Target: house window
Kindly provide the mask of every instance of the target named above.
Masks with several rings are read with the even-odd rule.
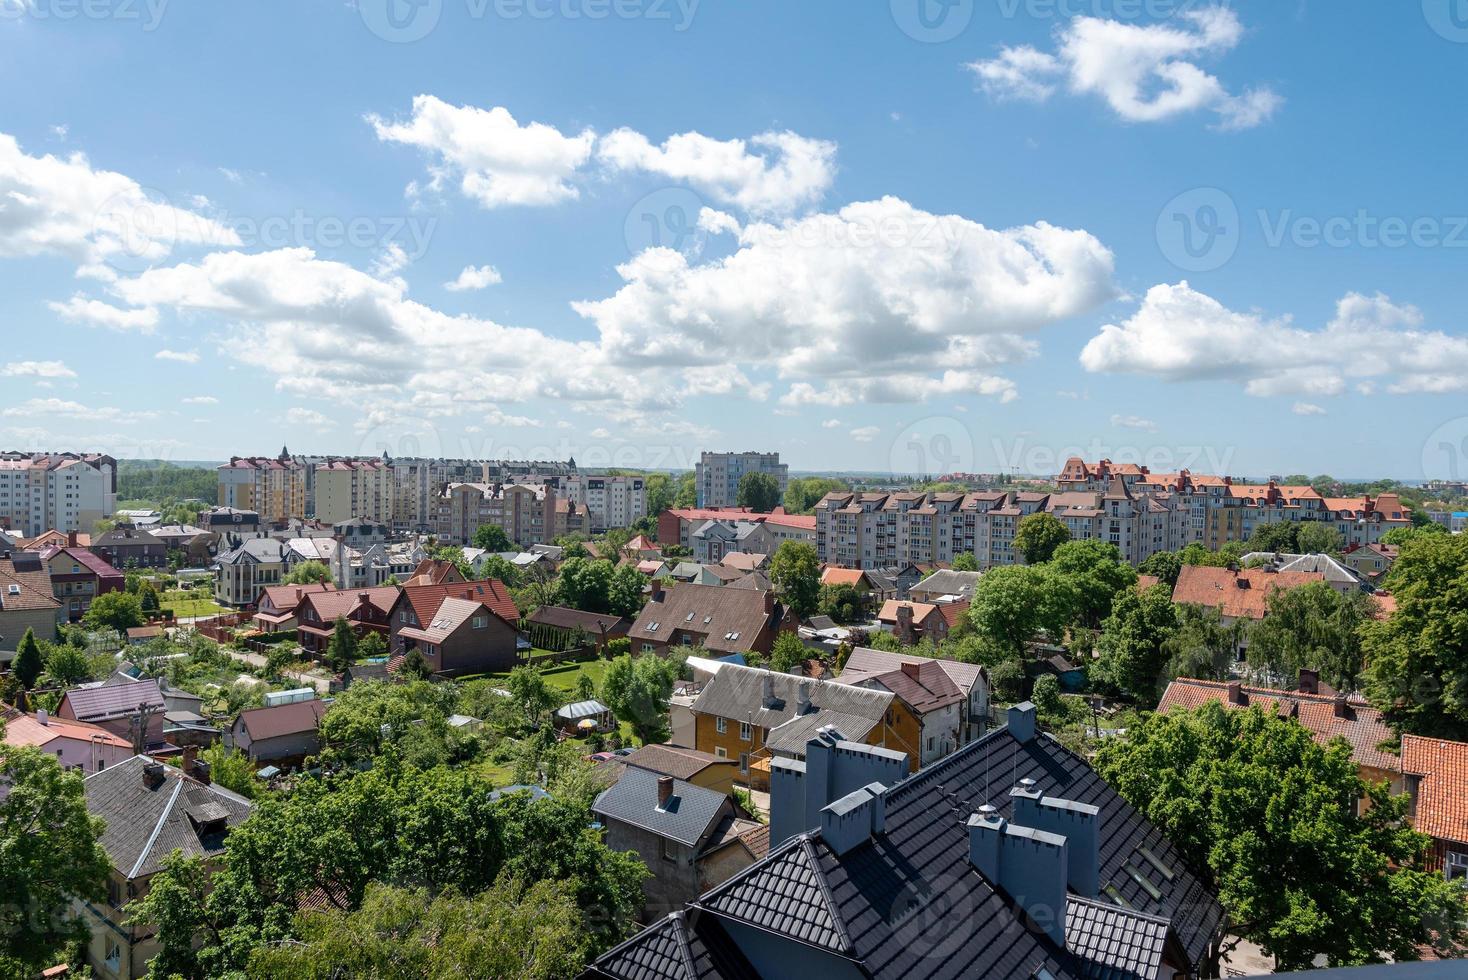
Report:
[[[739,729],[739,738],[743,741],[747,742],[751,740],[751,726],[749,722],[741,722]]]
[[[487,624],[487,617],[483,616],[475,616],[472,620],[472,628],[477,630],[485,628]]]
[[[727,752],[725,748],[721,746],[717,746],[714,751],[715,757],[721,759],[727,759]]]
[[[749,753],[741,753],[739,756],[739,769],[742,774],[747,774],[749,770]]]
[[[663,838],[661,842],[661,855],[663,860],[674,863],[678,862],[678,847],[677,843],[667,838]]]
[[[1468,886],[1468,853],[1448,852],[1445,863],[1445,876],[1447,880],[1462,880]]]
[[[720,734],[725,734],[727,731],[727,720],[722,717],[716,717],[715,721],[716,727],[716,732]]]
[[[652,653],[655,649],[654,644],[644,642],[642,645],[642,652],[647,653]]]

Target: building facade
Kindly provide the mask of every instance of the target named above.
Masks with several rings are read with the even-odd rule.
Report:
[[[434,533],[441,542],[464,544],[472,542],[476,529],[485,524],[502,527],[512,542],[524,547],[534,544],[548,543],[555,535],[557,494],[553,486],[543,484],[537,485],[485,483],[461,483],[447,485],[437,496],[434,517]]]
[[[96,522],[113,516],[116,508],[117,464],[113,457],[97,454],[0,452],[0,528],[31,536],[39,535],[50,529],[61,531],[89,531]]]
[[[324,522],[336,524],[359,518],[386,524],[393,520],[395,488],[394,470],[381,459],[332,459],[314,465],[314,517]]]
[[[733,453],[703,452],[695,468],[695,477],[698,507],[703,508],[735,506],[737,502],[737,490],[740,479],[747,473],[756,472],[767,473],[775,478],[783,495],[788,483],[788,466],[780,462],[779,453],[744,452]]]
[[[646,496],[643,476],[586,476],[578,475],[561,480],[561,487],[566,499],[585,507],[589,517],[589,533],[598,533],[611,528],[626,528],[646,516]]]

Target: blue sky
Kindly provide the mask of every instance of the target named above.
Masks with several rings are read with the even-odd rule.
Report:
[[[1468,37],[1444,1],[1197,3],[1181,0],[882,0],[874,3],[612,0],[298,0],[229,5],[127,0],[0,0],[0,132],[0,444],[193,459],[276,451],[566,455],[591,465],[681,466],[709,447],[778,449],[796,469],[1047,471],[1072,452],[1242,474],[1468,476],[1468,298],[1460,288],[1468,250],[1463,103]]]

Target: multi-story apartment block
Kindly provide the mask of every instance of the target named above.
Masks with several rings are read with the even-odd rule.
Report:
[[[523,547],[548,542],[556,536],[557,493],[554,487],[549,485],[474,483],[455,483],[445,487],[438,496],[435,509],[434,533],[441,543],[468,544],[480,525],[491,524],[503,528],[511,541]]]
[[[1343,548],[1377,543],[1389,529],[1411,526],[1410,512],[1395,494],[1341,498],[1323,497],[1310,486],[1289,486],[1272,480],[1264,484],[1240,483],[1227,476],[1195,474],[1185,469],[1177,473],[1153,474],[1145,467],[1102,460],[1093,465],[1074,457],[1067,462],[1057,481],[1062,490],[1104,490],[1118,480],[1136,496],[1168,495],[1187,513],[1187,528],[1183,544],[1199,542],[1215,550],[1228,543],[1247,540],[1259,526],[1272,523],[1314,521],[1332,524],[1341,534]]]
[[[779,454],[752,452],[730,453],[703,452],[695,468],[697,506],[701,508],[732,507],[736,505],[738,483],[747,472],[763,472],[775,477],[783,494],[788,484],[788,466],[780,462]]]
[[[643,476],[592,476],[578,475],[562,478],[560,486],[567,499],[586,508],[590,522],[590,531],[597,533],[612,528],[627,528],[646,515],[646,496]]]
[[[112,516],[116,510],[117,463],[112,457],[99,454],[0,452],[0,529],[13,530],[23,535],[36,536],[52,529],[60,531],[89,531],[96,522]]]
[[[303,458],[291,456],[284,446],[278,457],[233,457],[219,468],[219,506],[257,513],[266,522],[282,522],[294,517],[304,517],[310,513],[308,481],[313,474],[311,465]]]
[[[314,465],[314,517],[324,522],[336,524],[359,518],[390,524],[394,516],[395,474],[388,462],[375,458],[366,460],[354,459],[331,459]]]

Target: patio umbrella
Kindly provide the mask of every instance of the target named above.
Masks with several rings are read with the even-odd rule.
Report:
[[[584,730],[594,729],[596,727],[596,723],[593,719],[587,718],[578,722],[578,728]]]

